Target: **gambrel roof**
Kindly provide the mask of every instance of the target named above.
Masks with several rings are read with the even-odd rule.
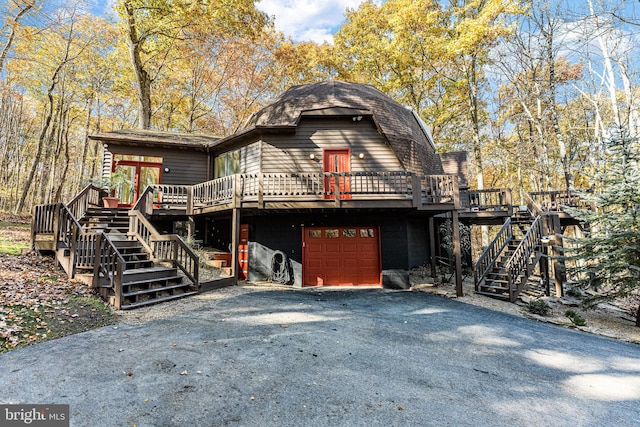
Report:
[[[352,114],[357,115],[367,112],[372,115],[376,124],[406,169],[417,173],[442,174],[443,170],[428,130],[417,114],[401,105],[371,85],[333,81],[325,81],[320,83],[301,85],[292,87],[279,96],[274,102],[251,116],[246,125],[246,128],[238,133],[245,134],[253,129],[284,128],[295,127],[303,115],[320,115],[328,109],[340,109],[359,110]]]

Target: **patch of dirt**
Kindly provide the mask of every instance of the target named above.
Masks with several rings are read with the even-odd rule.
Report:
[[[2,297],[0,304],[0,352],[80,332],[114,323],[120,318],[85,284],[75,280],[69,280],[64,272],[56,264],[53,258],[30,253],[18,256],[0,254],[0,293]]]
[[[544,316],[536,315],[528,312],[526,307],[532,298],[523,296],[515,304],[481,295],[475,293],[473,278],[464,278],[463,283],[463,297],[456,297],[455,283],[434,282],[428,273],[428,269],[415,269],[410,276],[411,290],[433,294],[496,311],[575,329],[632,343],[640,344],[640,327],[636,327],[633,312],[638,306],[636,300],[630,301],[617,301],[613,303],[603,303],[591,309],[586,309],[582,307],[578,299],[567,297],[563,298],[549,297],[540,298],[549,305],[549,312]],[[575,326],[566,315],[567,310],[572,310],[586,321],[586,326]]]

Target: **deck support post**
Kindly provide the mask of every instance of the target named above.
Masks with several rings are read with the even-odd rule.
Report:
[[[434,216],[430,216],[428,221],[430,244],[430,253],[431,273],[431,277],[435,279],[436,277],[436,264],[437,266],[436,257],[436,241],[437,237],[436,233]]]
[[[239,250],[238,250],[240,238],[240,222],[241,220],[240,209],[234,208],[232,212],[232,243],[231,241],[232,246],[231,250],[232,256],[232,267],[234,284],[237,285],[238,284],[239,268]]]
[[[463,294],[462,278],[461,257],[461,249],[459,227],[458,211],[455,208],[452,212],[452,238],[454,257],[455,278],[456,296],[459,297],[465,296]]]

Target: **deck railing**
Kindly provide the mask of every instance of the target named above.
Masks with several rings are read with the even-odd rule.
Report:
[[[474,279],[476,290],[478,292],[480,284],[487,274],[490,271],[504,249],[512,238],[511,218],[508,218],[498,232],[495,238],[483,252],[476,262],[474,270]]]
[[[416,193],[420,194],[420,202],[426,204],[456,203],[457,197],[457,177],[450,175],[421,176],[405,171],[389,172],[312,173],[262,173],[233,175],[194,185],[192,189],[193,207],[202,207],[231,202],[236,198],[247,201],[282,200],[287,199],[292,201],[321,200],[343,197],[349,199],[364,200],[370,197],[377,199],[382,195],[389,199],[413,199]]]
[[[582,199],[576,194],[570,191],[540,191],[538,192],[532,192],[528,193],[532,200],[545,212],[562,212],[564,207],[591,209],[592,205],[588,202]]]
[[[208,206],[213,205],[231,200],[234,193],[234,187],[235,175],[224,177],[194,185],[192,188],[192,204],[194,207],[201,206]]]
[[[512,198],[510,189],[493,189],[475,190],[465,190],[460,192],[461,208],[473,211],[489,211],[494,210],[508,211],[512,209]]]

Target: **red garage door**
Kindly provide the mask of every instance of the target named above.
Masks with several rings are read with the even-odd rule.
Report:
[[[304,286],[372,285],[381,285],[379,246],[379,229],[375,227],[313,227],[303,228],[304,266]]]

